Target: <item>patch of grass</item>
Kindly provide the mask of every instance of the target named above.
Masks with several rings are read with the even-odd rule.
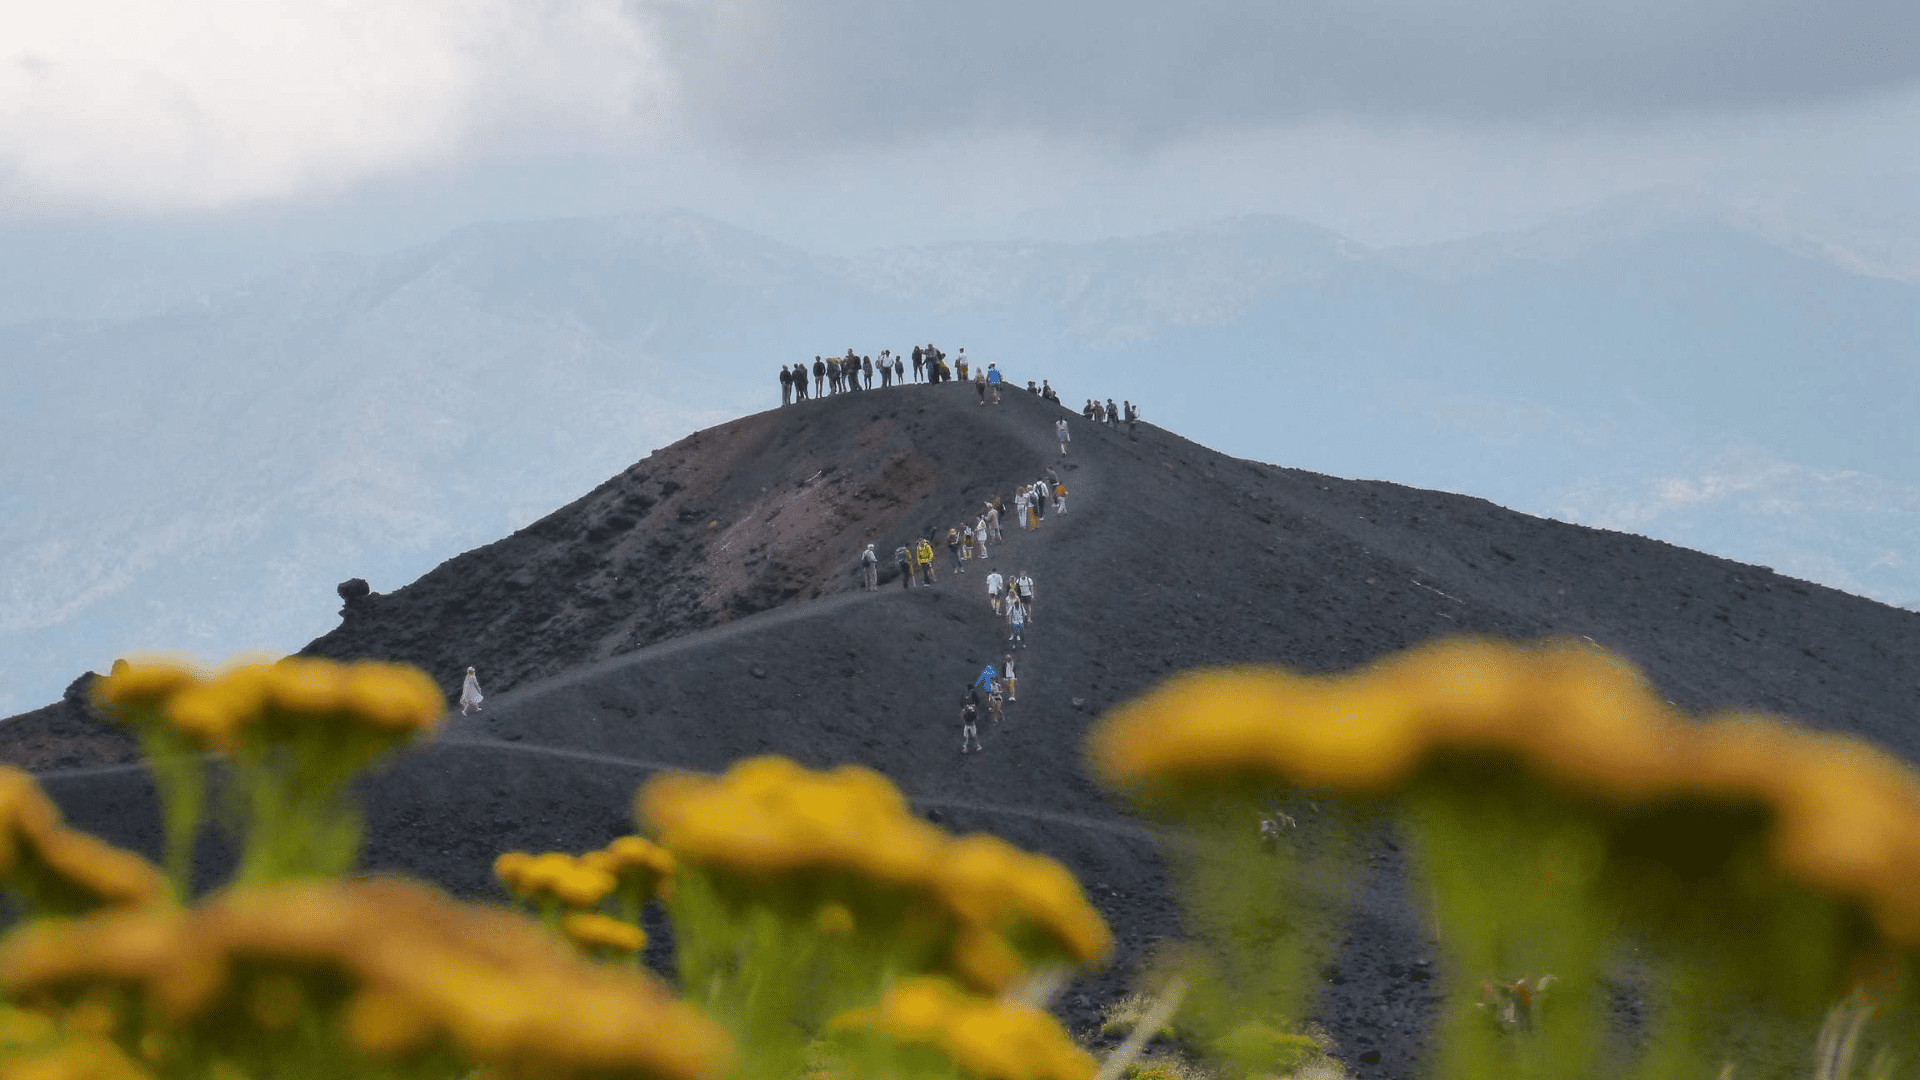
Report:
[[[1154,999],[1144,994],[1133,994],[1115,1001],[1104,1010],[1099,1031],[1101,1037],[1109,1039],[1122,1039],[1131,1034],[1154,1003]],[[1154,1035],[1156,1039],[1173,1040],[1176,1036],[1171,1022],[1162,1025]]]

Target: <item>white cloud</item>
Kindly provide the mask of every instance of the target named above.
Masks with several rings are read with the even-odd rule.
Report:
[[[16,215],[70,210],[197,211],[328,193],[355,183],[451,160],[481,142],[555,131],[603,132],[626,122],[660,85],[653,49],[616,0],[405,0],[186,0],[162,5],[135,0],[66,0],[58,4],[13,4],[0,10],[0,199]]]

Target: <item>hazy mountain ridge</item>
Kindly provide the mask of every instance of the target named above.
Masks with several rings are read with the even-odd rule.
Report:
[[[1851,273],[1732,219],[1658,205],[1552,228],[1553,243],[1494,236],[1437,252],[1371,251],[1316,226],[1264,216],[1096,243],[939,245],[822,259],[690,212],[472,225],[394,256],[316,256],[161,314],[106,324],[43,320],[0,328],[0,363],[13,389],[0,418],[13,475],[0,493],[0,548],[18,554],[1,578],[4,708],[25,708],[130,647],[296,647],[331,621],[334,581],[365,575],[379,590],[546,512],[656,444],[778,399],[773,364],[853,347],[865,353],[930,341],[999,363],[1017,383],[1048,376],[1071,405],[1091,393],[1141,402],[1149,418],[1241,456],[1486,496],[1518,509],[1634,528],[1768,565],[1826,567],[1810,578],[1903,604],[1920,598],[1920,554],[1900,535],[1906,506],[1920,496],[1915,410],[1920,288]],[[1673,507],[1646,496],[1646,487],[1734,445],[1754,446],[1801,473],[1759,472],[1748,487]],[[1799,492],[1786,504],[1763,497],[1770,484]]]

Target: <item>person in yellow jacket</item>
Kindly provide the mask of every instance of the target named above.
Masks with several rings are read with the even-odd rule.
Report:
[[[918,540],[915,549],[915,557],[923,578],[923,584],[931,586],[935,580],[933,566],[934,550],[929,540],[923,537]]]

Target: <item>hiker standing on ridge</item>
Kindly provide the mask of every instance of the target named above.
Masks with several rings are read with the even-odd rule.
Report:
[[[1062,456],[1068,452],[1068,445],[1071,440],[1066,419],[1062,418],[1056,422],[1056,434]]]
[[[829,392],[836,395],[844,391],[842,360],[836,356],[827,359],[827,379]]]
[[[827,368],[820,356],[817,354],[812,368],[814,379],[814,397],[824,396],[825,391],[824,387]]]
[[[781,388],[781,403],[783,407],[791,404],[793,400],[792,372],[788,367],[782,364],[779,371],[779,381]]]
[[[986,373],[984,369],[975,369],[973,381],[976,389],[979,405],[984,406],[987,402],[987,396],[988,382]]]
[[[904,385],[905,381],[905,376],[904,361],[896,354],[893,359],[895,379],[896,384]]]
[[[892,358],[888,350],[883,349],[878,367],[881,376],[882,388],[891,388],[893,380]]]
[[[913,371],[913,378],[915,383],[921,382],[924,369],[924,353],[921,346],[916,345],[912,351]]]
[[[997,405],[1001,403],[1000,394],[1002,375],[994,363],[989,363],[987,370],[987,376],[990,388],[990,403]]]
[[[1120,421],[1120,413],[1118,409],[1114,404],[1112,399],[1108,398],[1106,408],[1109,426],[1117,428]]]
[[[955,365],[960,381],[969,381],[969,361],[965,353],[965,348],[961,346],[955,361]]]
[[[896,549],[895,556],[896,562],[900,570],[904,588],[909,590],[913,587],[914,571],[914,561],[907,545],[903,544]]]
[[[865,584],[865,591],[872,592],[877,591],[877,577],[878,557],[873,543],[868,542],[860,558]]]
[[[466,671],[460,698],[461,712],[465,715],[481,709],[484,698],[480,690],[474,668],[470,666]]]
[[[923,537],[918,540],[915,550],[915,557],[923,578],[923,585],[930,586],[935,583],[933,566],[934,552],[930,542],[927,538]]]
[[[808,400],[808,379],[805,363],[797,362],[791,365],[791,379],[796,402]]]

